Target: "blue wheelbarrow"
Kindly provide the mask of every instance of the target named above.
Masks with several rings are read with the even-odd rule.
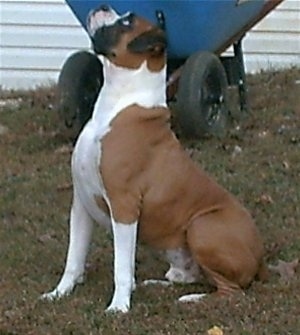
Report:
[[[229,85],[235,85],[239,87],[240,108],[242,112],[247,110],[245,73],[242,49],[242,39],[246,32],[250,29],[283,0],[165,0],[146,1],[108,0],[107,3],[120,13],[131,11],[146,18],[159,25],[166,30],[168,41],[168,96],[181,129],[182,136],[197,138],[207,134],[223,135],[226,129],[230,116],[227,90]],[[81,129],[90,117],[96,100],[103,83],[102,65],[94,54],[86,51],[79,51],[69,57],[64,64],[59,77],[58,84],[60,97],[59,110],[67,127],[71,129],[72,138],[76,138]],[[86,19],[89,12],[102,4],[101,0],[65,0],[81,24],[86,30]],[[221,53],[233,44],[234,55],[229,57],[220,57]]]

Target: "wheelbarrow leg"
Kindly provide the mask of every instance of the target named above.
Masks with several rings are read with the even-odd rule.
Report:
[[[234,52],[235,57],[237,61],[238,76],[239,80],[238,84],[240,103],[240,109],[243,113],[248,111],[247,96],[247,88],[245,70],[243,55],[242,46],[242,38],[233,44]]]

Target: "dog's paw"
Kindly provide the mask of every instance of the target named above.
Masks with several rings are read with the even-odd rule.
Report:
[[[145,280],[142,282],[142,286],[155,285],[159,285],[167,287],[167,286],[171,286],[173,283],[167,280],[147,279],[149,280]]]
[[[131,289],[130,291],[126,290],[126,292],[125,292],[121,290],[116,290],[118,291],[115,291],[114,295],[110,304],[107,308],[106,311],[108,313],[126,313],[129,311],[130,307],[130,295]]]
[[[195,268],[191,267],[190,269],[183,269],[179,268],[171,267],[165,275],[165,277],[168,281],[176,283],[194,283],[198,281],[199,279],[199,269],[194,267]]]
[[[39,298],[41,300],[50,301],[59,300],[57,299],[61,298],[62,294],[61,295],[57,289],[56,289],[52,291],[47,293],[42,294]]]
[[[129,304],[119,304],[111,303],[108,308],[104,311],[107,313],[125,313],[129,312],[130,308]]]
[[[207,296],[208,295],[204,293],[202,294],[190,294],[181,296],[178,300],[179,302],[188,303],[193,303],[201,301],[203,298]]]
[[[56,288],[52,291],[47,293],[45,293],[40,296],[40,300],[45,300],[52,301],[57,300],[65,296],[66,296],[70,295],[74,287],[75,286],[69,286],[62,289],[60,288]]]

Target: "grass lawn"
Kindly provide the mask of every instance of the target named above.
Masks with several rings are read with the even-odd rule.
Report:
[[[206,283],[168,287],[138,287],[133,296],[131,312],[126,315],[106,315],[104,311],[112,295],[112,236],[96,226],[87,266],[87,279],[84,285],[78,286],[71,296],[53,303],[38,301],[40,294],[53,288],[59,279],[64,266],[68,240],[68,221],[72,190],[70,186],[70,161],[72,148],[59,125],[60,121],[53,108],[54,101],[53,90],[41,89],[33,92],[0,92],[8,98],[21,98],[18,106],[8,105],[0,107],[0,124],[9,130],[0,136],[0,334],[36,335],[83,334],[158,335],[207,334],[208,329],[217,326],[223,330],[224,335],[300,335],[300,282],[299,269],[289,282],[284,282],[274,273],[267,283],[255,282],[247,291],[245,296],[219,300],[207,299],[198,304],[181,304],[175,301],[181,294],[211,290]],[[231,128],[226,139],[209,138],[192,142],[183,142],[203,168],[240,199],[253,214],[265,241],[269,263],[276,264],[279,259],[291,261],[300,256],[300,68],[285,71],[265,73],[248,77],[250,113]],[[137,283],[149,278],[162,278],[169,266],[146,246],[139,246],[137,258]]]

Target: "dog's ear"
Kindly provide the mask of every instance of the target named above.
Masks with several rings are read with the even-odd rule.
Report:
[[[144,33],[137,37],[129,43],[127,47],[130,52],[135,53],[148,53],[152,56],[159,56],[163,53],[164,53],[167,46],[167,42],[165,33],[162,31],[157,29],[153,29]]]

